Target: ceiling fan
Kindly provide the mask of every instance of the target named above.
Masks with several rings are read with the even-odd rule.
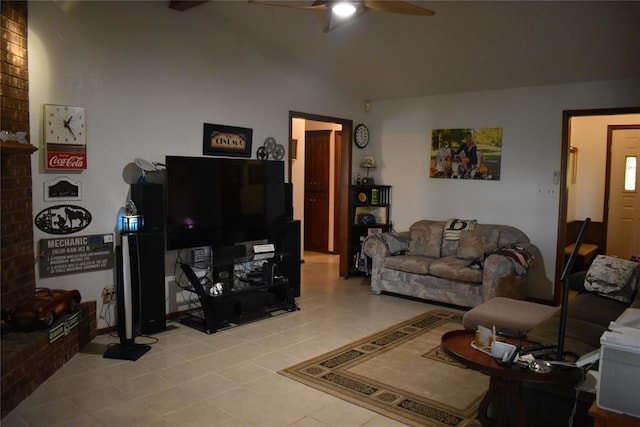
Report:
[[[320,20],[322,29],[326,33],[336,28],[338,24],[332,24],[332,17],[337,17],[343,19],[360,15],[363,13],[371,11],[376,12],[383,12],[419,16],[430,16],[435,14],[434,11],[415,5],[407,1],[393,0],[335,0],[315,1],[310,5],[306,6],[289,2],[273,2],[257,0],[249,0],[250,3],[266,5],[303,9],[315,11]]]
[[[407,1],[393,0],[335,0],[315,1],[310,5],[304,5],[298,2],[285,1],[275,2],[256,0],[247,0],[251,3],[264,5],[294,8],[310,10],[314,11],[320,19],[322,30],[326,33],[334,29],[347,18],[357,16],[363,13],[371,11],[392,13],[418,16],[430,16],[435,14],[434,11],[418,6]],[[184,11],[207,2],[207,0],[201,1],[195,0],[171,0],[169,3],[169,8],[180,11]],[[331,20],[335,15],[338,18],[337,22]]]

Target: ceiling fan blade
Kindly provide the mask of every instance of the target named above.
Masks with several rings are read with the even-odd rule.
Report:
[[[283,7],[300,9],[311,10],[316,10],[316,11],[320,10],[327,9],[325,2],[315,2],[311,6],[306,6],[294,4],[287,4],[287,2],[283,2],[281,3],[265,1],[257,0],[248,0],[249,4],[250,3],[261,5]]]
[[[180,11],[185,11],[199,5],[207,2],[206,0],[204,1],[179,0],[171,0],[169,3],[169,8]]]
[[[330,8],[322,6],[316,9],[316,16],[318,17],[323,33],[328,33],[331,29],[331,21],[332,13]]]
[[[435,14],[434,11],[415,5],[406,1],[386,0],[363,0],[363,2],[365,9],[380,12],[384,12],[400,14],[423,16],[431,16]]]
[[[314,11],[320,23],[323,33],[326,33],[336,28],[335,23],[332,27],[331,16],[332,18],[332,12],[326,1],[315,1],[309,6],[300,5],[256,0],[249,0],[249,3],[252,3],[262,5],[283,7],[310,10]]]

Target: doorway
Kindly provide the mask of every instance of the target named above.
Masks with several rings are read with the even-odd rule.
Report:
[[[607,139],[607,169],[606,180],[608,184],[606,188],[605,199],[606,205],[605,220],[607,232],[606,239],[606,254],[615,256],[625,259],[630,259],[632,255],[640,255],[640,211],[639,176],[637,164],[640,157],[640,125],[630,126],[608,126]]]
[[[304,149],[305,153],[304,176],[304,251],[311,251],[329,253],[329,227],[330,221],[329,202],[331,191],[330,183],[331,145],[332,130],[305,130]]]
[[[632,107],[628,108],[599,109],[585,110],[571,110],[563,111],[561,153],[559,200],[559,215],[555,273],[553,302],[558,305],[562,297],[562,290],[561,275],[564,268],[565,256],[565,248],[567,244],[572,243],[567,237],[575,227],[575,221],[568,221],[569,201],[574,199],[576,195],[570,195],[571,182],[568,174],[571,170],[570,161],[573,157],[570,145],[572,139],[571,124],[573,118],[582,118],[597,117],[610,118],[611,122],[615,122],[616,116],[640,114],[640,107]],[[591,239],[601,242],[597,245],[603,250],[606,246],[606,238],[607,232],[604,217],[606,213],[605,195],[597,195],[595,202],[602,204],[602,211],[597,212],[601,220],[592,223],[586,233]],[[598,177],[599,181],[598,186],[603,189],[599,194],[604,194],[605,182],[604,165],[603,172]],[[594,195],[589,193],[591,187],[587,186],[584,193],[587,197],[581,196],[581,199],[588,199],[594,201]]]
[[[335,168],[329,171],[333,182],[329,206],[326,213],[329,218],[329,229],[326,234],[332,233],[333,245],[330,252],[339,255],[339,273],[341,277],[346,277],[348,270],[348,257],[340,255],[347,253],[347,233],[348,201],[349,187],[351,179],[351,164],[352,154],[351,150],[352,120],[300,112],[290,111],[289,116],[289,140],[297,142],[292,147],[297,146],[297,150],[289,150],[289,182],[293,183],[294,201],[294,219],[299,219],[302,223],[302,229],[306,230],[305,225],[307,214],[305,208],[307,204],[305,200],[305,166],[304,156],[300,153],[306,153],[305,142],[306,121],[325,123],[329,127],[334,126],[335,140],[333,144],[334,148],[330,155],[330,162]],[[301,244],[301,250],[305,248],[304,238]]]

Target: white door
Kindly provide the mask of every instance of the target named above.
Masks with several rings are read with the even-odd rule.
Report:
[[[607,254],[616,256],[627,260],[633,255],[640,255],[640,175],[638,171],[638,162],[640,158],[640,124],[637,128],[617,129],[612,130],[611,144],[610,175],[609,197],[607,231]]]

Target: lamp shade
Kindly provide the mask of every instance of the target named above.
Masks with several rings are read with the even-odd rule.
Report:
[[[371,155],[365,155],[362,159],[360,165],[360,167],[369,169],[372,168],[376,168],[376,163],[375,158]]]

